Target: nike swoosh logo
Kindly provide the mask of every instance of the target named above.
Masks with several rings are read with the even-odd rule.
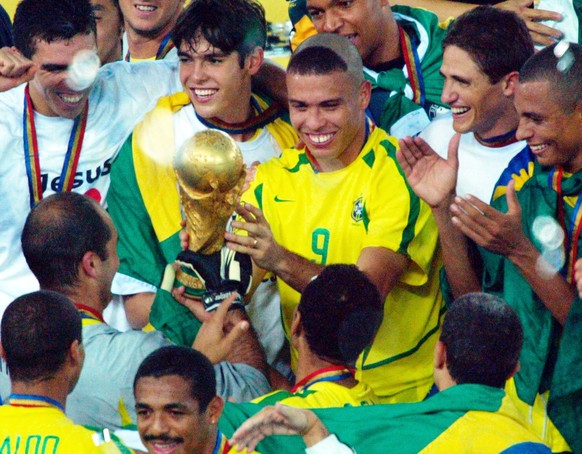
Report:
[[[280,196],[275,196],[274,199],[275,202],[294,202],[294,200],[286,199],[282,199],[278,197]]]

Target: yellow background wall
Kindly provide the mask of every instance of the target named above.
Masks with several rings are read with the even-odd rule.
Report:
[[[13,17],[16,7],[17,3],[18,5],[19,0],[1,0],[0,2],[3,7],[7,11],[11,18]]]
[[[287,6],[288,4],[286,0],[260,0],[264,6],[266,10],[267,14],[267,20],[271,22],[283,22],[288,19],[287,10]],[[19,0],[1,0],[0,2],[7,11],[12,18]]]

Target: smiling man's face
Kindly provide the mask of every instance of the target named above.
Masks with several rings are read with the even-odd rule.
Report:
[[[169,375],[157,378],[149,376],[140,378],[136,384],[135,389],[137,424],[141,439],[150,454],[200,454],[211,453],[216,441],[218,415],[212,402],[205,411],[200,412],[198,401],[191,396],[189,383],[178,375]]]
[[[45,41],[37,41],[35,48],[35,52],[31,59],[39,68],[30,84],[30,93],[35,111],[46,116],[58,116],[72,119],[79,115],[84,108],[91,86],[83,90],[76,90],[67,86],[68,68],[76,54],[81,51],[91,51],[96,52],[96,38],[93,33],[76,35],[70,39],[53,41],[49,43]]]

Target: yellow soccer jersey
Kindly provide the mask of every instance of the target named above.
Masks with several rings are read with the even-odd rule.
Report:
[[[271,227],[275,240],[289,250],[319,264],[356,263],[361,251],[368,247],[384,247],[408,256],[411,260],[407,269],[386,299],[383,322],[372,346],[365,350],[358,361],[356,378],[370,385],[383,402],[422,401],[432,384],[432,359],[444,306],[439,287],[439,270],[441,265],[437,228],[429,207],[416,196],[407,184],[394,156],[398,142],[379,128],[374,128],[358,158],[347,167],[333,172],[315,172],[304,150],[286,149],[281,157],[260,165],[254,181],[242,199],[261,208]],[[301,296],[279,279],[284,327],[288,335],[293,313]]]
[[[128,453],[133,452],[128,449],[111,441],[97,446],[93,438],[94,434],[98,440],[100,435],[81,426],[74,424],[57,406],[35,402],[32,407],[23,402],[21,407],[17,400],[11,398],[9,405],[0,406],[0,452],[5,453],[32,454],[53,454]]]
[[[352,388],[347,388],[332,382],[323,382],[316,383],[304,390],[293,393],[285,391],[276,391],[253,400],[252,402],[264,405],[273,405],[277,402],[286,405],[299,408],[323,408],[370,405],[379,404],[379,399],[368,385],[360,382]]]

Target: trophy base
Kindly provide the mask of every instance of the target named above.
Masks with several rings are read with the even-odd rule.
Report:
[[[233,253],[224,247],[223,250],[212,254],[201,254],[189,250],[183,251],[179,254],[175,263],[178,265],[173,284],[174,289],[184,285],[185,289],[184,295],[190,298],[201,301],[208,312],[215,310],[220,304],[234,292],[239,292],[229,310],[238,308],[244,309],[243,295],[247,293],[250,287],[252,271],[252,265],[250,259],[247,255],[237,254],[237,260],[232,260]],[[224,279],[225,275],[231,276],[233,263],[237,265],[236,279]],[[241,282],[240,267],[244,271],[245,283]],[[231,256],[230,260],[224,260],[223,255]],[[240,266],[241,259],[244,264]]]

